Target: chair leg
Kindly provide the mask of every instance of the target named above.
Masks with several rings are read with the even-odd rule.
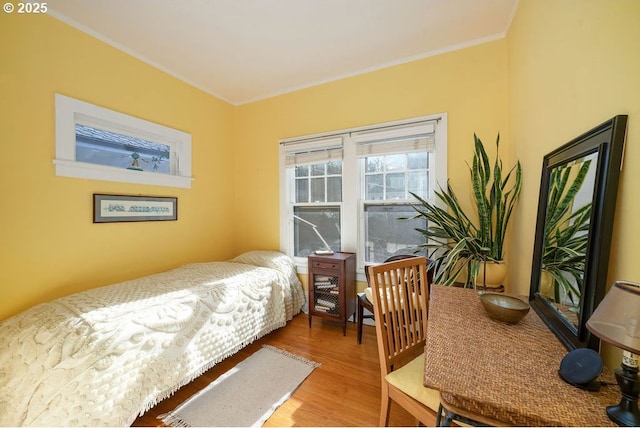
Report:
[[[363,321],[363,317],[364,315],[363,309],[364,309],[359,299],[358,298],[357,311],[357,343],[360,344],[362,343]]]
[[[436,427],[450,427],[456,415],[449,411],[444,409],[441,403],[438,409],[438,414],[436,417]],[[473,421],[467,420],[466,419],[461,422],[474,426]],[[442,413],[444,413],[444,418],[442,417]]]
[[[444,412],[444,417],[440,426],[445,427],[451,427],[451,426],[454,416],[450,411],[446,410]]]
[[[441,425],[441,420],[443,411],[443,407],[441,403],[438,408],[435,425],[436,427],[440,427]]]
[[[386,385],[386,381],[383,380],[382,392],[381,399],[381,408],[380,413],[379,426],[387,427],[389,422],[390,408],[390,399],[389,395],[388,386]]]

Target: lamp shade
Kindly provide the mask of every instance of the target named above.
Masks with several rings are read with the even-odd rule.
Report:
[[[595,335],[601,339],[633,354],[640,354],[640,284],[618,280],[611,288],[585,325]]]

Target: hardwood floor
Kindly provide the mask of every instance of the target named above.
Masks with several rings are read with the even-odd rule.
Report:
[[[263,426],[378,426],[380,402],[380,372],[374,327],[364,325],[362,345],[356,343],[356,323],[348,323],[346,336],[342,335],[341,324],[317,318],[313,319],[312,328],[309,328],[307,314],[300,314],[284,327],[253,343],[233,356],[220,363],[189,384],[184,386],[171,397],[163,401],[135,421],[133,426],[163,426],[156,416],[170,411],[241,361],[261,348],[263,344],[268,344],[321,363],[284,404],[277,409]],[[389,426],[415,426],[416,422],[412,416],[392,402]]]

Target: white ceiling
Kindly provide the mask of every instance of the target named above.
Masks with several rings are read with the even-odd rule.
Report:
[[[517,7],[518,0],[85,0],[48,0],[50,14],[203,90],[236,105],[292,91],[298,89],[504,37]]]

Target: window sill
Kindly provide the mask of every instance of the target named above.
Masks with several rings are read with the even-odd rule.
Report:
[[[192,177],[179,176],[121,169],[98,165],[59,159],[54,159],[53,162],[56,167],[56,175],[59,176],[99,180],[163,186],[185,188],[191,188]]]

